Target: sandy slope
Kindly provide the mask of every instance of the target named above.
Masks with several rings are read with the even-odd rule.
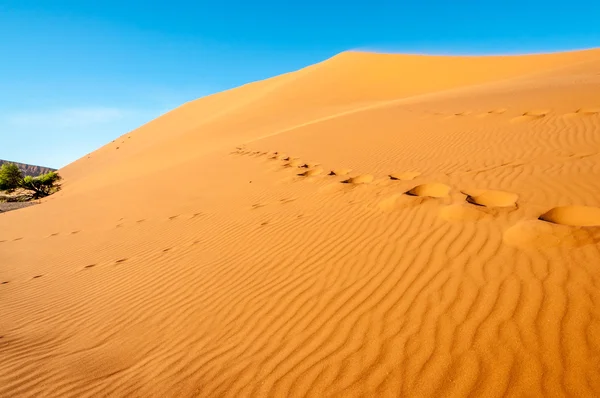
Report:
[[[600,50],[549,55],[483,58],[438,57],[345,53],[312,67],[194,101],[118,139],[64,168],[64,190],[39,205],[0,216],[0,396],[277,396],[412,396],[416,397],[509,396],[600,397]]]

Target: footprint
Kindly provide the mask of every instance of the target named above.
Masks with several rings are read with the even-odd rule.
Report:
[[[590,116],[600,114],[600,108],[581,108],[577,110],[576,113],[579,114],[586,116]]]
[[[514,117],[516,118],[511,119],[511,122],[515,123],[535,120],[543,118],[549,114],[551,110],[547,109],[542,109],[538,110],[533,110],[525,112],[520,116]]]
[[[314,168],[298,174],[298,176],[308,177],[313,176],[320,175],[323,171],[323,169],[319,168]]]
[[[53,233],[48,236],[49,237],[54,237],[59,235],[59,232],[55,233]]]
[[[89,264],[91,265],[87,265],[83,268],[87,269],[92,268],[96,266],[96,264]]]
[[[421,174],[420,172],[412,171],[408,171],[410,172],[405,172],[395,173],[389,174],[389,178],[392,180],[402,180],[407,181],[412,180]]]
[[[161,251],[164,253],[169,252],[172,248],[166,248]]]
[[[479,206],[488,207],[515,207],[518,199],[518,195],[514,193],[496,190],[472,190],[465,192],[461,192],[467,196],[466,201]]]
[[[117,228],[119,228],[123,226],[123,224],[118,224],[114,227]]]
[[[581,108],[577,110],[577,111],[563,115],[563,117],[568,118],[577,117],[592,116],[600,114],[600,108]]]
[[[173,215],[175,216],[171,216],[167,219],[172,220],[173,220],[179,217],[179,215]]]
[[[258,203],[251,205],[252,209],[257,209],[263,207],[267,206],[265,205],[267,204]]]
[[[465,110],[467,111],[458,112],[460,113],[455,113],[454,116],[467,116],[472,114],[473,112],[470,110]]]
[[[341,168],[343,169],[332,169],[328,175],[333,176],[343,176],[349,174],[351,170],[349,169],[345,169]]]
[[[353,177],[350,178],[346,180],[342,181],[342,183],[348,184],[352,184],[356,185],[365,184],[371,183],[374,179],[373,175],[367,174],[363,174],[365,175],[360,175]]]
[[[11,282],[7,281],[4,281],[0,283],[2,285],[8,284]]]
[[[445,116],[444,118],[445,120],[452,119],[458,117],[471,115],[470,114],[473,112],[469,111],[462,111],[464,112],[451,113]]]
[[[300,168],[313,168],[319,166],[319,164],[317,163],[312,162],[310,163],[304,163],[298,166]]]
[[[285,204],[296,201],[298,199],[296,198],[283,198],[285,199],[281,199],[280,202],[281,204]]]
[[[582,227],[591,227],[600,226],[600,208],[588,206],[563,206],[561,207],[556,207],[543,214],[539,218],[539,220],[555,224]]]
[[[268,222],[263,222],[259,225],[261,226],[265,226],[269,224]]]
[[[139,219],[141,220],[137,220],[136,223],[141,223],[147,220],[143,219]]]
[[[82,231],[80,230],[75,230],[77,231],[73,231],[69,234],[73,235],[77,234]]]
[[[23,237],[20,237],[13,239],[13,241],[19,241],[23,239]]]
[[[193,218],[194,218],[203,214],[204,213],[198,212],[200,213],[195,213],[190,217]]]
[[[33,276],[32,279],[37,279],[42,277],[44,275],[35,275],[37,276]]]
[[[128,258],[121,258],[123,259],[119,259],[115,261],[115,264],[122,263],[128,260],[126,259]]]
[[[441,198],[448,196],[451,188],[447,185],[440,183],[425,183],[417,186],[406,192],[407,195],[414,196],[424,197]]]
[[[497,108],[478,115],[476,116],[481,118],[492,115],[499,115],[504,113],[508,110],[505,108]]]

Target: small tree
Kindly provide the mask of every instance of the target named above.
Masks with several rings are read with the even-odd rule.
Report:
[[[35,177],[28,176],[23,179],[21,183],[21,187],[34,192],[33,196],[37,199],[38,198],[47,196],[59,189],[59,187],[56,183],[62,179],[57,172],[50,172],[45,174]]]
[[[0,168],[0,190],[4,190],[8,192],[11,192],[20,187],[23,180],[23,175],[20,169],[15,164],[11,163],[4,163]]]

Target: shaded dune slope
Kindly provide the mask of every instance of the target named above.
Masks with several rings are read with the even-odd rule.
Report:
[[[447,396],[600,396],[600,135],[600,50],[511,57],[441,57],[347,53],[301,70],[193,101],[123,136],[62,169],[64,189],[38,206],[0,215],[0,396]]]

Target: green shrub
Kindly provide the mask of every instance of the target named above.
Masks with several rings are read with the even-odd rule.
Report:
[[[46,196],[57,191],[60,187],[57,183],[62,179],[57,172],[51,172],[35,177],[28,176],[24,177],[20,169],[15,164],[7,163],[0,166],[0,189],[10,193],[19,188],[25,189],[33,192],[33,198],[35,199]]]

